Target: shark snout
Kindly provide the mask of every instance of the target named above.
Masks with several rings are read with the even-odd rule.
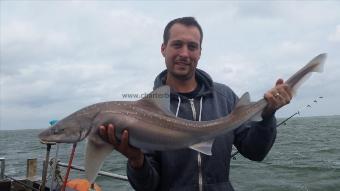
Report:
[[[51,128],[49,128],[41,132],[38,136],[41,142],[55,142],[54,138],[53,140],[53,135],[55,134],[54,130]]]
[[[68,131],[71,129],[61,129],[61,128],[57,130],[57,128],[53,126],[41,132],[38,136],[41,142],[48,143],[73,143],[81,141],[81,140],[85,138],[81,136],[82,134],[81,132],[75,133],[70,132],[72,131]]]

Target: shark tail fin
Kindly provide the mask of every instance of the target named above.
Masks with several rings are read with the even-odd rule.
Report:
[[[327,57],[327,55],[328,54],[324,53],[322,54],[321,54],[312,59],[306,66],[301,69],[286,81],[286,82],[291,88],[294,95],[296,94],[298,88],[311,76],[312,72],[316,72],[319,73],[323,72],[324,68],[325,61]]]
[[[322,73],[324,70],[325,61],[327,57],[327,54],[325,53],[318,55],[315,59],[319,61],[321,63],[316,67],[314,68],[313,72],[315,72]]]

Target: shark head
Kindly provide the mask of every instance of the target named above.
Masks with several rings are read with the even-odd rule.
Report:
[[[93,118],[85,114],[82,115],[76,114],[67,117],[59,121],[55,124],[50,127],[39,134],[39,138],[42,142],[51,143],[73,143],[81,141],[86,138],[90,131],[92,126],[92,120]]]

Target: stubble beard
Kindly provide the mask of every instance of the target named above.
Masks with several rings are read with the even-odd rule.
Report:
[[[178,72],[174,71],[170,71],[171,76],[172,76],[176,79],[180,81],[185,81],[190,80],[194,76],[196,68],[190,68],[190,70],[184,74],[182,74]]]

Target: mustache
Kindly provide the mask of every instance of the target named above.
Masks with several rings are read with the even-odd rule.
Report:
[[[177,57],[175,60],[176,64],[177,62],[181,62],[187,64],[192,64],[193,62],[191,59],[182,57]]]

